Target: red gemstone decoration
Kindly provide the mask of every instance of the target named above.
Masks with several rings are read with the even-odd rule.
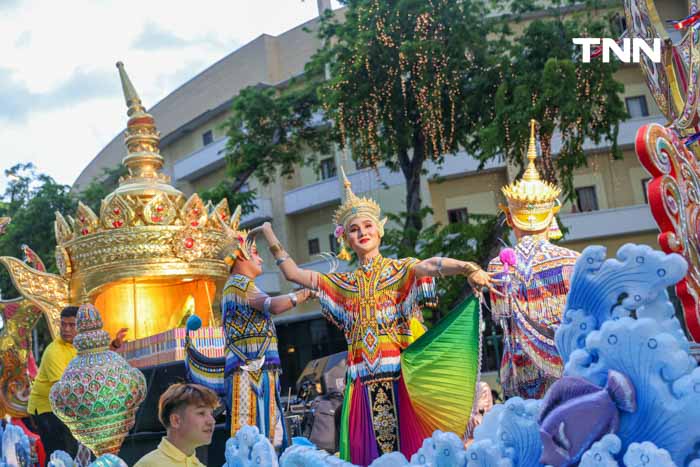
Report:
[[[162,217],[160,216],[152,216],[151,218],[153,223],[158,223],[162,221]]]
[[[165,208],[161,205],[157,205],[159,206],[156,206],[156,211],[158,212],[162,212],[164,209]]]
[[[186,239],[185,240],[185,246],[188,250],[189,249],[193,248],[194,244],[194,239],[192,238],[188,238]]]
[[[113,209],[113,213],[116,215],[119,215],[121,212],[120,208],[116,207]]]
[[[121,220],[117,220],[112,223],[115,228],[119,228],[120,227],[124,224],[123,223]]]
[[[195,208],[194,207],[193,212],[195,215],[199,215],[200,214],[200,210],[199,208]]]
[[[196,227],[199,225],[199,222],[195,220],[191,222],[191,226]]]
[[[85,228],[81,230],[81,234],[83,235],[87,235],[89,232],[90,231],[86,228]]]
[[[81,216],[79,219],[81,223],[85,223],[86,219],[84,216]]]

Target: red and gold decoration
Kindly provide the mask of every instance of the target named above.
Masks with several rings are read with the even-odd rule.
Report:
[[[89,448],[98,456],[109,453],[117,455],[125,437],[134,424],[136,411],[146,397],[146,381],[142,373],[128,364],[119,354],[109,350],[111,337],[103,328],[102,318],[98,310],[92,304],[85,304],[80,307],[77,317],[78,334],[73,342],[78,351],[77,355],[69,364],[60,381],[51,388],[50,399],[53,411],[69,428],[76,439]]]
[[[31,356],[29,339],[33,328],[41,313],[46,317],[52,337],[59,336],[60,311],[69,304],[90,302],[102,311],[103,330],[113,337],[122,328],[128,328],[127,339],[137,352],[128,353],[142,365],[182,359],[184,352],[161,353],[163,347],[177,349],[181,340],[172,330],[194,313],[203,321],[203,337],[209,327],[220,327],[220,321],[214,312],[219,306],[217,298],[228,276],[228,268],[220,256],[227,242],[223,228],[238,228],[240,215],[232,216],[225,198],[217,205],[205,204],[196,193],[187,199],[161,171],[165,161],[159,152],[160,137],[152,116],[146,112],[122,64],[117,63],[129,116],[125,135],[126,155],[122,161],[129,173],[121,179],[117,188],[102,201],[99,214],[80,202],[74,215],[56,213],[55,230],[57,275],[47,272],[42,261],[29,247],[23,246],[25,260],[9,257],[0,257],[22,299],[14,304],[0,301],[3,323],[0,332],[1,365],[0,374],[0,413],[26,417],[26,401],[30,380],[27,371]],[[11,220],[3,216],[0,220],[0,235]]]
[[[624,4],[629,28],[628,37],[641,38],[650,43],[656,38],[661,38],[661,63],[654,63],[642,54],[640,64],[646,78],[647,84],[661,112],[668,120],[667,125],[650,124],[638,129],[635,146],[639,160],[652,176],[646,188],[651,212],[661,232],[658,238],[661,248],[668,253],[674,252],[683,255],[689,266],[687,276],[676,285],[676,292],[683,306],[687,329],[696,341],[700,340],[700,258],[698,254],[700,242],[700,165],[697,160],[700,155],[700,122],[698,111],[700,84],[700,35],[694,24],[698,18],[698,6],[694,0],[689,3],[690,16],[675,23],[674,27],[684,32],[677,44],[670,38],[652,0],[626,0]]]
[[[26,417],[26,408],[30,392],[30,375],[28,371],[28,364],[31,360],[29,367],[35,367],[31,353],[32,343],[32,330],[41,316],[41,310],[26,299],[21,298],[16,300],[4,301],[0,300],[0,416]]]
[[[170,184],[169,177],[160,172],[165,161],[159,153],[160,136],[152,116],[146,112],[122,64],[117,63],[128,110],[129,118],[125,135],[127,154],[123,161],[129,172],[120,181],[119,187],[102,201],[99,215],[80,202],[74,217],[56,213],[55,229],[57,244],[56,261],[60,274],[50,274],[14,258],[1,257],[0,262],[7,268],[18,291],[28,300],[46,313],[53,337],[58,334],[59,313],[65,305],[79,302],[84,290],[90,301],[103,311],[105,331],[113,335],[123,326],[129,329],[128,340],[143,338],[168,331],[174,315],[180,312],[190,296],[195,298],[195,313],[201,318],[205,327],[220,325],[213,312],[218,306],[216,298],[228,275],[228,269],[219,256],[225,241],[221,222],[230,223],[231,214],[225,199],[216,206],[206,205],[196,193],[188,199]]]

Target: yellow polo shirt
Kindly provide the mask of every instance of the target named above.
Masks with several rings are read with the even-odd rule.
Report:
[[[188,457],[164,437],[163,437],[157,449],[142,457],[133,467],[205,467],[194,454]]]
[[[53,412],[49,400],[49,393],[54,384],[60,380],[65,370],[70,362],[77,354],[77,349],[70,343],[64,341],[59,337],[46,347],[41,360],[39,370],[36,378],[33,383],[28,403],[28,410],[29,414]]]

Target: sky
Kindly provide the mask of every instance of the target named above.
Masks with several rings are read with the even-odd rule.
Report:
[[[7,183],[4,171],[17,163],[33,162],[39,172],[48,174],[62,184],[72,184],[89,161],[125,127],[126,110],[115,63],[122,60],[145,106],[149,108],[204,69],[263,33],[277,35],[317,16],[318,10],[316,0],[200,0],[196,2],[177,0],[118,1],[98,0],[0,0],[0,197]],[[333,0],[333,8],[340,6]]]

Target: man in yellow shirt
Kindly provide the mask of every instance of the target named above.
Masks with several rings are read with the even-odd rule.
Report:
[[[166,429],[166,436],[162,438],[158,448],[141,458],[133,467],[204,467],[195,454],[196,448],[210,444],[214,432],[215,422],[212,411],[219,405],[219,398],[213,391],[201,385],[177,383],[170,386],[160,397],[158,415],[160,421]]]
[[[71,360],[78,354],[72,343],[77,333],[77,317],[78,307],[71,306],[63,309],[60,318],[60,337],[51,342],[44,351],[37,376],[33,383],[28,403],[28,411],[31,416],[44,447],[47,459],[56,450],[63,450],[67,452],[73,457],[77,455],[78,444],[68,428],[57,416],[53,414],[49,399],[49,393],[54,384],[59,381]],[[122,329],[110,346],[111,350],[115,350],[121,345],[127,329]]]

